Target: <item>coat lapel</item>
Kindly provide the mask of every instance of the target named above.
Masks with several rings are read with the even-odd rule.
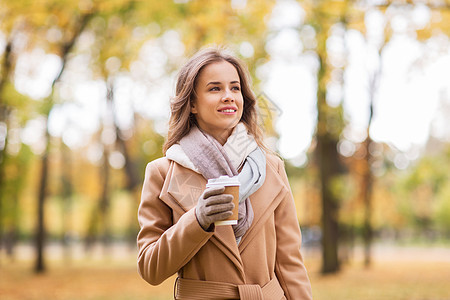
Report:
[[[198,199],[206,187],[207,180],[201,175],[193,171],[183,167],[172,161],[169,169],[160,197],[164,202],[176,212],[181,215],[196,206]],[[214,235],[211,237],[211,241],[223,252],[224,252],[231,261],[243,272],[242,262],[236,242],[233,230],[231,226],[216,226]]]
[[[196,206],[198,199],[206,186],[206,181],[204,177],[177,164],[173,163],[173,169],[171,173],[167,175],[166,181],[168,184],[167,188],[167,192],[172,198],[174,202],[178,205],[177,209],[181,208],[183,213],[187,211]]]
[[[263,227],[268,218],[272,215],[274,211],[289,190],[281,179],[276,169],[267,163],[265,183],[253,194],[250,197],[254,214],[254,219],[250,228],[243,236],[238,248],[241,253],[244,250],[252,239],[254,238]]]

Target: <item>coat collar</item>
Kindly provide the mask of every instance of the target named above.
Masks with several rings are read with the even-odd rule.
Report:
[[[227,155],[231,163],[236,170],[240,169],[248,155],[255,150],[258,146],[254,138],[248,131],[244,123],[240,122],[235,127],[223,147],[223,149]],[[201,174],[200,170],[193,163],[186,154],[180,144],[173,144],[166,152],[166,157],[171,160],[176,162],[184,167],[192,170],[197,173]]]
[[[243,266],[240,254],[257,234],[267,219],[273,212],[288,191],[274,167],[268,163],[265,183],[254,194],[250,196],[254,213],[254,219],[252,225],[242,238],[238,248],[233,231],[232,226],[217,226],[211,240],[219,249],[221,249],[243,274]],[[171,162],[169,169],[160,197],[173,211],[181,215],[196,206],[198,198],[206,187],[206,180],[203,176],[172,161]]]

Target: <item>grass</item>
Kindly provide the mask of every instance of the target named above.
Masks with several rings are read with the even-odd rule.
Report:
[[[320,274],[320,262],[317,254],[305,253],[305,260],[310,276],[315,300],[327,299],[338,300],[342,299],[373,300],[383,299],[396,300],[433,300],[450,299],[450,288],[448,284],[450,276],[450,249],[402,248],[388,248],[377,249],[374,254],[374,261],[370,269],[364,268],[357,257],[349,264],[343,265],[340,273],[324,276]],[[32,272],[32,264],[30,260],[20,259],[10,261],[2,257],[0,267],[0,296],[1,300],[20,299],[62,299],[66,300],[91,299],[99,300],[103,299],[122,300],[144,299],[159,300],[172,299],[174,276],[155,288],[149,285],[139,277],[133,256],[129,256],[125,259],[107,258],[85,258],[63,263],[63,260],[53,260],[48,262],[48,269],[45,274],[37,275]]]
[[[343,271],[337,275],[322,276],[316,272],[311,274],[311,280],[313,289],[314,299],[354,299],[375,300],[382,299],[397,300],[406,299],[411,300],[415,299],[425,300],[450,299],[450,289],[448,284],[450,276],[450,264],[416,262],[392,262],[388,263],[376,262],[370,269],[366,269],[361,266],[346,266]]]

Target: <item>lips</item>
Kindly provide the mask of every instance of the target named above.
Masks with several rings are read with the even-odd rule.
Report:
[[[236,107],[228,106],[226,107],[220,108],[218,111],[222,113],[234,113],[238,110],[237,109]]]

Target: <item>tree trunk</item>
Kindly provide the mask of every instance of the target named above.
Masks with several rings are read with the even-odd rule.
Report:
[[[367,157],[365,163],[366,165],[365,170],[365,174],[363,174],[363,181],[362,186],[363,190],[364,212],[363,238],[364,242],[364,263],[365,267],[369,267],[371,263],[371,246],[372,242],[373,232],[371,224],[371,217],[372,207],[371,203],[372,185],[372,176],[369,163],[369,159]],[[370,138],[368,137],[364,143],[370,144]],[[365,156],[370,158],[370,152]]]
[[[109,230],[110,227],[108,223],[108,214],[110,205],[109,186],[110,171],[108,159],[109,155],[109,151],[106,145],[104,145],[103,160],[102,165],[99,171],[99,175],[102,186],[101,192],[98,203],[94,209],[93,209],[89,223],[88,232],[86,237],[85,244],[86,250],[90,250],[96,241],[98,236],[101,231],[101,239],[103,243],[105,248],[107,248],[109,244],[109,239],[110,235]]]
[[[326,101],[326,93],[327,77],[330,70],[328,68],[326,43],[328,38],[328,28],[324,27],[318,34],[317,41],[317,51],[319,63],[319,69],[317,77],[317,105],[318,117],[316,135],[317,141],[316,156],[319,167],[319,175],[321,186],[322,210],[322,273],[333,273],[339,271],[338,247],[339,227],[338,215],[339,205],[339,199],[333,189],[333,185],[339,174],[339,156],[337,150],[337,145],[340,132],[339,125],[331,122],[332,119],[337,120],[337,112],[328,105]]]
[[[324,136],[318,136],[317,150],[317,154],[319,162],[320,179],[321,185],[322,207],[322,264],[322,273],[331,273],[339,271],[338,249],[339,227],[338,217],[339,201],[332,189],[333,181],[338,174],[337,171],[337,165],[338,155],[336,149],[337,142],[326,135]]]
[[[70,248],[71,234],[71,226],[72,196],[73,192],[71,170],[72,172],[72,163],[71,159],[70,150],[62,141],[61,144],[61,158],[62,190],[62,224],[63,228],[62,232],[61,241],[64,251],[64,257],[66,262],[69,262],[71,258]]]
[[[109,182],[110,174],[109,160],[110,152],[109,145],[104,144],[103,157],[103,162],[100,171],[99,177],[102,184],[102,188],[98,203],[98,205],[93,210],[89,224],[89,227],[85,245],[87,250],[90,250],[96,240],[96,236],[102,231],[102,241],[105,248],[108,246],[109,236],[108,212],[109,212],[110,202]],[[116,132],[116,138],[118,138],[117,126],[115,122],[113,100],[112,101],[113,93],[113,86],[107,82],[107,95],[106,99],[107,103],[107,120],[111,120],[114,124],[108,124],[104,123],[104,126],[109,126],[113,125]]]
[[[3,123],[5,136],[3,137],[0,136],[0,141],[3,145],[0,146],[0,250],[3,245],[4,224],[4,220],[3,216],[5,215],[3,201],[5,201],[4,188],[3,189],[4,181],[4,171],[6,160],[6,151],[8,139],[7,140],[8,131],[8,127],[10,111],[9,107],[5,103],[3,96],[3,90],[5,85],[8,80],[11,68],[12,62],[12,39],[9,39],[5,48],[3,56],[3,63],[0,69],[1,70],[0,83],[0,124]],[[5,139],[2,141],[1,139]]]
[[[362,145],[364,149],[363,166],[361,190],[361,195],[364,205],[363,242],[364,240],[364,265],[367,269],[371,264],[371,251],[373,235],[373,231],[371,223],[372,215],[372,195],[373,177],[371,165],[373,158],[370,149],[370,147],[373,142],[370,136],[370,130],[373,118],[374,111],[373,107],[375,99],[375,95],[378,88],[379,80],[381,76],[381,53],[385,45],[384,43],[378,52],[378,56],[380,65],[379,67],[370,79],[369,86],[369,95],[370,99],[369,114],[369,118],[366,133],[367,131],[367,136]]]
[[[50,136],[47,129],[46,133],[47,143],[45,150],[41,162],[42,160],[40,179],[38,199],[38,203],[37,212],[38,210],[35,243],[36,251],[35,272],[40,273],[44,272],[46,268],[44,260],[44,247],[46,235],[45,225],[44,223],[45,213],[44,208],[45,204],[45,200],[47,193],[48,167],[49,166]]]
[[[140,182],[135,161],[132,159],[127,142],[124,138],[118,125],[117,118],[114,112],[114,88],[113,79],[109,79],[107,84],[108,88],[107,96],[107,100],[111,109],[112,117],[116,134],[116,145],[117,147],[124,157],[125,163],[124,167],[127,180],[126,187],[129,192],[133,195],[133,199],[138,199],[140,194]],[[131,223],[127,231],[130,244],[135,245],[135,240],[139,227],[137,223]],[[133,202],[133,216],[135,216],[135,212],[139,206]]]
[[[9,200],[10,202],[10,210],[8,210],[8,216],[10,220],[9,225],[5,231],[5,245],[6,253],[8,257],[11,261],[14,260],[14,250],[17,240],[18,235],[19,219],[19,197],[20,187],[15,184],[13,188],[10,192]]]

